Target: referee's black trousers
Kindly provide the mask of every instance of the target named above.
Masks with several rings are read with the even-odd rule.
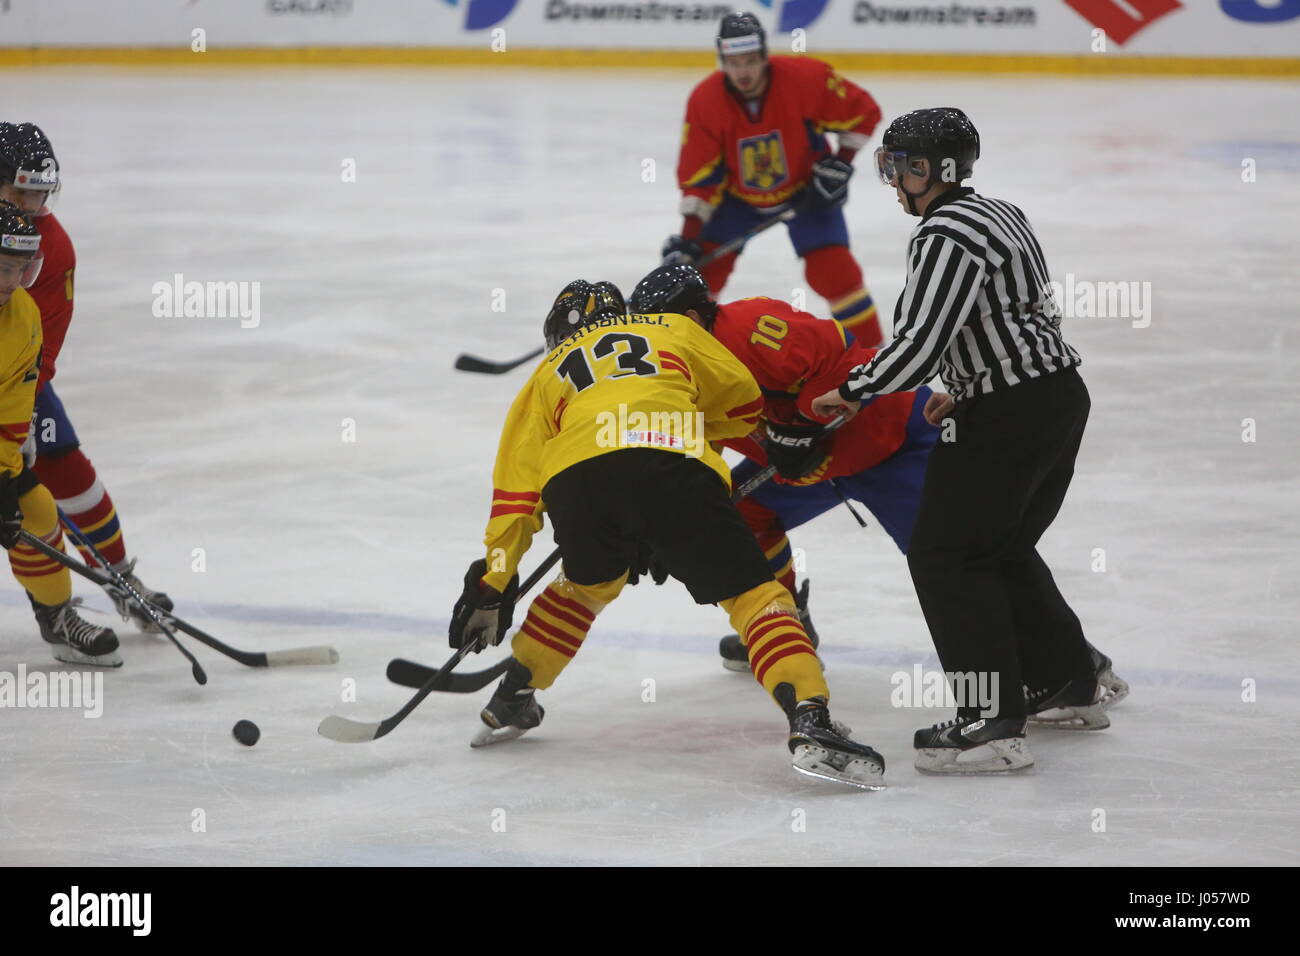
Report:
[[[1079,621],[1059,591],[1035,545],[1057,515],[1068,488],[1090,408],[1088,390],[1073,367],[959,403],[952,414],[951,441],[941,438],[930,455],[919,512],[907,556],[917,595],[945,673],[996,675],[995,699],[998,716],[1020,717],[1025,715],[1022,681],[1037,689],[1091,673],[1092,664]],[[958,700],[960,716],[981,714],[977,700]]]

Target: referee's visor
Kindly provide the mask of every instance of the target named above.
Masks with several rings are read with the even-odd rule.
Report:
[[[893,186],[897,176],[910,172],[916,175],[921,175],[920,169],[914,167],[917,160],[910,160],[908,152],[902,151],[889,150],[882,146],[875,150],[874,155],[877,172],[883,184]]]

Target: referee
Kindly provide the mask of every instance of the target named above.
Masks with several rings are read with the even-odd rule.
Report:
[[[935,647],[959,703],[957,719],[915,733],[916,768],[938,773],[997,773],[1019,770],[1034,763],[1024,741],[1027,715],[1051,708],[1068,710],[1073,726],[1096,730],[1106,725],[1096,658],[1035,545],[1058,513],[1068,488],[1090,408],[1089,394],[1079,374],[1080,355],[1063,339],[1042,251],[1024,214],[1012,204],[980,195],[960,182],[970,177],[981,148],[977,131],[963,112],[950,107],[914,111],[892,121],[876,154],[878,171],[910,214],[922,218],[908,245],[906,288],[895,308],[895,338],[868,363],[854,368],[841,388],[818,397],[812,408],[827,417],[874,395],[916,389],[939,374],[949,393],[932,395],[925,410],[929,422],[946,427],[930,456],[907,562]]]

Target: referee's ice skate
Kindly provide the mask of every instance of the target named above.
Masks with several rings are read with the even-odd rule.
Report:
[[[924,773],[939,774],[995,774],[1015,772],[1032,766],[1035,760],[1025,744],[1025,720],[1021,718],[958,718],[916,731],[914,739],[916,769]]]

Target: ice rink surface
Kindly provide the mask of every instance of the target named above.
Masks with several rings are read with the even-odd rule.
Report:
[[[314,732],[327,713],[379,720],[411,693],[384,680],[389,657],[444,660],[447,616],[483,533],[499,426],[526,369],[498,379],[452,371],[459,351],[507,359],[535,347],[550,297],[574,276],[635,284],[678,223],[674,169],[684,98],[699,74],[523,71],[116,71],[63,69],[5,73],[4,119],[38,121],[55,142],[67,182],[56,209],[78,247],[77,307],[55,383],[110,493],[144,581],[175,596],[179,613],[227,642],[253,650],[332,642],[343,656],[336,667],[253,671],[195,644],[211,682],[198,688],[170,645],[122,625],[124,668],[106,675],[102,718],[63,708],[0,711],[0,864],[1290,864],[1300,862],[1295,733],[1300,712],[1300,423],[1297,419],[1300,181],[1300,86],[1262,81],[852,76],[875,94],[887,118],[920,106],[961,105],[983,134],[973,186],[1022,206],[1036,227],[1054,277],[1152,283],[1150,325],[1122,318],[1066,318],[1094,403],[1073,489],[1041,548],[1092,638],[1134,688],[1104,733],[1031,732],[1035,769],[1010,779],[931,779],[912,770],[911,732],[950,713],[890,706],[891,674],[937,665],[902,557],[876,525],[864,532],[839,508],[791,535],[805,555],[836,715],[887,757],[889,791],[863,794],[799,777],[789,768],[782,715],[752,681],[718,666],[722,612],[693,605],[680,584],[625,590],[544,702],[547,722],[520,742],[476,752],[466,746],[486,696],[435,695],[392,735],[369,745],[336,745]],[[912,224],[862,161],[847,209],[853,244],[883,311],[891,315]],[[260,320],[155,317],[153,284],[184,280],[260,282]],[[793,295],[803,272],[779,231],[751,245],[723,297]],[[0,671],[60,668],[49,658],[19,587],[0,593]],[[263,740],[246,750],[229,733],[240,717],[259,723]],[[108,600],[77,581],[74,590],[115,623]],[[549,531],[538,538],[525,570],[550,551]]]

